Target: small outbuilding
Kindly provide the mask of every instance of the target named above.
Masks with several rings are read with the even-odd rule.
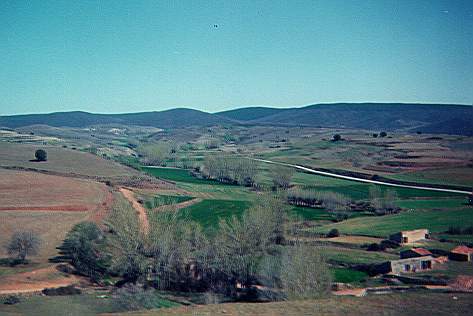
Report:
[[[450,251],[449,258],[450,260],[461,261],[473,261],[473,248],[472,248],[465,246],[458,246],[456,247]]]
[[[408,244],[413,243],[430,238],[428,229],[416,229],[418,230],[403,231],[393,234],[389,236],[389,240],[396,242],[400,244]]]
[[[423,256],[421,257],[409,258],[389,261],[379,265],[377,271],[384,274],[390,273],[394,274],[409,273],[422,272],[427,271],[433,269],[436,263],[434,258],[431,256]]]
[[[401,259],[414,258],[426,256],[432,256],[432,254],[429,250],[422,248],[413,248],[411,249],[405,250],[400,252],[400,257]]]

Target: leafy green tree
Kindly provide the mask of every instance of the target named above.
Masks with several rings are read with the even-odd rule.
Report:
[[[37,151],[36,149],[35,156],[36,160],[39,161],[44,162],[42,161],[47,161],[47,153],[46,151],[42,149],[38,149]]]
[[[94,222],[82,222],[75,225],[67,235],[62,245],[58,248],[62,257],[60,258],[64,261],[70,262],[80,274],[85,275],[96,281],[107,272],[110,260],[105,248],[105,237],[101,229]]]

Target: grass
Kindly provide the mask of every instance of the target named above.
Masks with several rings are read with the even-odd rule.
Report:
[[[163,195],[159,195],[155,196],[151,199],[146,201],[144,204],[146,208],[151,209],[156,206],[169,205],[173,204],[177,204],[188,201],[193,199],[195,198],[191,196]]]
[[[246,209],[250,207],[251,203],[247,201],[218,200],[204,200],[200,202],[180,210],[180,212],[183,216],[187,216],[191,220],[198,222],[205,228],[216,227],[220,219],[228,219],[234,216],[241,216]]]
[[[231,303],[200,306],[190,306],[133,313],[133,315],[180,315],[184,316],[223,315],[277,316],[282,315],[318,315],[322,316],[347,315],[355,316],[378,315],[403,315],[408,316],[431,315],[441,315],[450,316],[471,314],[473,307],[472,294],[461,294],[435,293],[420,291],[418,292],[402,293],[382,295],[372,295],[364,297],[332,297],[308,300],[267,303]]]
[[[336,216],[332,213],[329,212],[325,209],[314,208],[294,206],[289,213],[293,216],[298,217],[304,220],[308,221],[329,220],[327,221],[335,220]],[[354,218],[363,216],[367,216],[367,214],[359,212],[349,212],[349,218]]]
[[[380,237],[385,237],[393,233],[403,230],[426,228],[433,232],[444,232],[451,226],[467,227],[473,225],[472,208],[463,208],[456,210],[420,210],[404,212],[394,215],[367,217],[350,219],[339,223],[331,224],[316,228],[316,232],[327,233],[330,229],[337,228],[341,233],[348,234],[355,234]]]
[[[103,177],[120,177],[138,175],[138,171],[115,162],[101,158],[92,154],[53,146],[34,145],[26,144],[16,144],[0,142],[0,166],[31,168],[46,171],[68,174],[76,174],[94,177],[98,176]],[[40,148],[46,150],[48,157],[48,161],[39,163],[31,161],[34,157],[35,150]]]
[[[190,174],[189,170],[184,169],[172,168],[166,168],[142,167],[141,169],[145,172],[151,175],[162,179],[167,180],[178,182],[183,182],[187,183],[200,184],[226,185],[213,180],[201,179],[195,177]]]
[[[343,264],[362,264],[379,263],[384,262],[390,260],[398,259],[397,255],[387,253],[379,252],[372,252],[363,250],[347,248],[332,246],[322,246],[317,248],[324,256],[328,261],[332,263]]]
[[[0,314],[31,315],[65,315],[69,316],[78,315],[92,315],[104,313],[109,313],[124,312],[123,308],[119,305],[116,299],[112,298],[99,298],[98,295],[88,294],[71,296],[36,296],[22,297],[20,303],[15,305],[0,305]],[[156,308],[166,308],[179,306],[178,304],[157,296],[155,304]]]
[[[360,283],[368,278],[368,274],[364,272],[351,269],[341,268],[335,268],[331,269],[333,277],[333,282],[348,283],[356,284]]]

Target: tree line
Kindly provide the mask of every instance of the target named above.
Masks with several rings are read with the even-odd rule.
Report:
[[[233,217],[227,220],[221,220],[216,228],[204,231],[200,225],[189,220],[179,213],[170,211],[149,214],[149,232],[145,233],[140,228],[140,223],[133,209],[126,202],[114,208],[105,224],[105,230],[90,222],[79,223],[68,233],[60,251],[62,261],[70,262],[78,272],[98,282],[109,275],[121,277],[120,283],[142,284],[162,290],[213,293],[234,300],[280,300],[298,298],[306,298],[324,295],[330,288],[331,276],[324,259],[317,250],[301,243],[289,244],[286,240],[289,227],[288,211],[283,199],[273,195],[264,195],[254,206],[250,208],[240,217]]]

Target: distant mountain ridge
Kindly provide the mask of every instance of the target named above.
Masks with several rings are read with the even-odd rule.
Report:
[[[217,113],[221,116],[234,119],[246,124],[285,125],[296,125],[318,127],[349,128],[356,128],[372,130],[396,130],[417,131],[435,133],[455,134],[473,136],[473,106],[450,104],[380,103],[335,103],[331,104],[317,104],[296,108],[284,109],[255,107],[255,113],[267,113],[267,115],[256,115],[257,119],[251,119],[251,107]]]
[[[156,112],[129,113],[123,114],[96,114],[84,112],[59,112],[47,114],[39,114],[4,116],[0,116],[0,127],[16,128],[26,126],[39,124],[57,127],[76,127],[80,128],[92,125],[109,124],[117,124],[147,126],[162,128],[180,128],[192,126],[231,125],[239,124],[246,125],[276,125],[345,128],[352,128],[372,130],[385,130],[390,131],[401,130],[411,132],[417,131],[429,133],[440,133],[473,136],[473,106],[449,104],[369,103],[335,103],[333,104],[316,104],[302,107],[292,108],[248,107],[215,113],[209,113],[197,110],[182,108]]]
[[[234,124],[234,121],[201,111],[183,108],[174,109],[156,112],[124,113],[126,114],[95,114],[81,111],[67,112],[58,112],[47,114],[35,114],[4,116],[0,116],[0,126],[11,128],[16,128],[25,126],[41,124],[56,127],[72,127],[81,128],[93,125],[106,124],[119,124],[130,125],[147,126],[163,128],[176,128],[194,126],[208,126],[222,124]]]

